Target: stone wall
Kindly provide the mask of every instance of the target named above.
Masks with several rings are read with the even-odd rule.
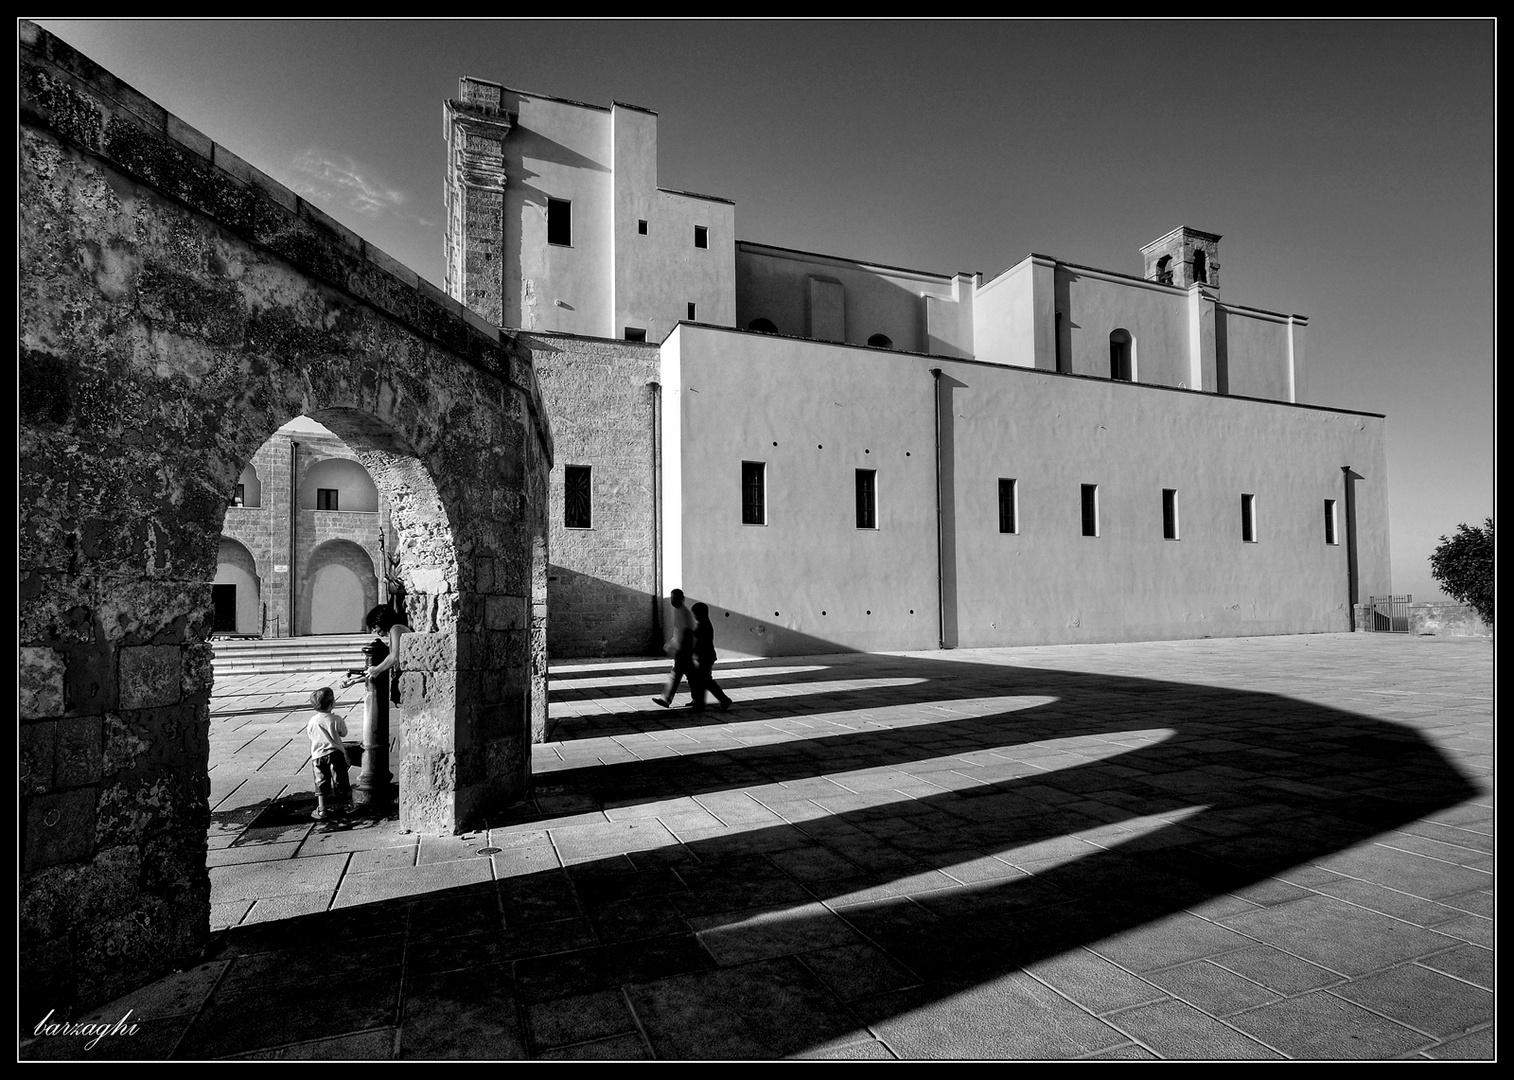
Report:
[[[516,340],[531,354],[552,419],[557,458],[551,475],[548,649],[553,657],[609,656],[645,653],[658,647],[655,609],[658,496],[654,433],[660,366],[658,345],[569,335],[522,332]],[[592,526],[586,530],[564,526],[564,467],[589,466],[592,485]]]
[[[1408,633],[1419,635],[1492,638],[1494,629],[1487,625],[1470,606],[1452,601],[1413,603],[1409,605]],[[1373,624],[1371,605],[1360,604],[1355,607],[1355,626],[1358,631],[1370,631]]]
[[[403,823],[416,830],[451,833],[528,791],[530,736],[545,719],[545,492],[553,448],[530,357],[427,283],[33,24],[19,24],[19,461],[20,977],[23,1019],[101,1002],[190,959],[207,939],[210,888],[205,867],[212,574],[233,488],[248,459],[291,417],[310,414],[351,446],[390,506],[414,632],[402,646],[407,752],[399,767]]]

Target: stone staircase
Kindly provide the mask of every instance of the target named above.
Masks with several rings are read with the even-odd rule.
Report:
[[[362,648],[373,639],[371,634],[347,634],[286,638],[251,639],[247,638],[225,638],[212,640],[214,676],[308,672],[322,673],[359,667],[364,663]]]

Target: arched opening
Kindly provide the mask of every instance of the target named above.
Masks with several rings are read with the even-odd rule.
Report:
[[[769,319],[760,317],[749,322],[747,329],[751,331],[769,334],[777,334],[778,330],[775,324]]]
[[[1134,340],[1128,330],[1121,328],[1112,331],[1109,338],[1110,348],[1110,377],[1115,380],[1135,382]]]
[[[352,512],[375,513],[379,510],[378,491],[371,477],[359,462],[341,457],[327,457],[310,462],[300,482],[299,505],[301,509]]]
[[[215,576],[212,581],[213,633],[242,636],[256,636],[262,633],[261,585],[255,558],[245,545],[223,534],[220,538]]]
[[[890,349],[893,347],[892,340],[886,335],[879,333],[869,337],[867,341],[868,346],[877,348]]]
[[[243,470],[238,479],[233,499],[232,505],[259,509],[262,505],[262,484],[257,469],[250,462]]]
[[[364,548],[349,540],[339,539],[323,543],[312,552],[303,575],[305,599],[302,609],[304,621],[303,632],[313,635],[352,634],[363,631],[363,616],[379,602],[378,581],[372,557]]]
[[[1159,284],[1172,285],[1174,281],[1174,274],[1172,268],[1172,256],[1164,255],[1156,261],[1155,279]]]
[[[249,573],[244,558],[222,535],[262,558],[266,546],[229,530],[259,519],[274,536],[277,514],[299,513],[298,498],[274,498],[276,473],[256,463],[261,510],[232,507],[238,482],[277,426],[303,413],[328,426],[367,472],[394,525],[396,574],[406,590],[408,635],[400,647],[404,755],[390,763],[399,783],[399,828],[452,835],[529,794],[531,724],[541,686],[532,658],[545,647],[534,607],[532,536],[544,535],[552,441],[533,366],[519,345],[484,332],[332,224],[313,221],[272,181],[251,185],[210,157],[208,145],[172,143],[162,125],[114,105],[100,73],[46,59],[23,33],[24,86],[58,89],[85,119],[109,116],[114,137],[82,145],[75,120],[24,95],[18,171],[18,289],[47,301],[21,305],[19,620],[22,745],[33,759],[45,747],[49,769],[23,773],[20,828],[22,979],[45,1011],[97,1005],[200,953],[212,926],[279,918],[303,909],[271,903],[263,915],[227,888],[244,862],[224,856],[288,785],[310,790],[299,749],[312,679],[331,679],[332,667],[295,670],[274,701],[245,690],[242,709],[227,709],[213,645],[216,577]],[[228,779],[215,735],[272,706],[269,730],[292,755],[260,775],[278,786],[250,784],[267,759]],[[256,562],[259,602],[288,592],[293,559]],[[81,750],[67,775],[52,768],[55,729],[72,731]]]
[[[1204,252],[1196,249],[1193,253],[1193,279],[1195,283],[1207,283],[1208,279],[1207,258]]]

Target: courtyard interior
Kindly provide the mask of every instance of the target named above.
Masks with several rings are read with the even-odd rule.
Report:
[[[113,1024],[129,1010],[133,1031],[96,1040],[21,1032],[23,1058],[518,1058],[1311,1059],[1488,1058],[1494,1055],[1493,645],[1486,639],[1325,633],[1300,636],[722,661],[715,673],[735,703],[728,713],[653,705],[667,662],[642,658],[553,662],[547,741],[535,746],[533,799],[471,833],[443,838],[402,832],[396,815],[315,822],[305,725],[311,688],[337,684],[341,671],[217,677],[210,738],[212,945],[202,963],[154,982],[88,1017]],[[361,732],[358,690],[346,690],[337,709]]]

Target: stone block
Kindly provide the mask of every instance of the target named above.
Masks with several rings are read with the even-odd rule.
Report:
[[[27,871],[85,859],[91,855],[95,847],[96,792],[93,787],[37,796],[27,800],[25,808],[25,843],[23,863]]]
[[[486,599],[485,625],[488,630],[517,630],[525,627],[527,618],[526,604],[523,598],[516,596],[491,596]]]
[[[19,735],[19,771],[20,792],[23,796],[41,794],[52,789],[57,721],[45,721],[21,725]]]
[[[54,785],[59,788],[75,787],[97,783],[101,776],[103,743],[101,716],[67,718],[58,722],[55,739]]]
[[[65,687],[65,697],[70,712],[101,713],[111,704],[114,687],[113,673],[114,653],[108,646],[75,645],[67,649],[67,671]]]
[[[19,691],[19,715],[21,719],[36,719],[61,715],[65,709],[64,687],[66,668],[63,654],[51,648],[24,646],[19,649],[18,687]]]
[[[119,668],[120,704],[123,709],[139,709],[174,704],[180,699],[183,673],[183,649],[175,645],[157,646],[126,646],[119,651]]]
[[[449,632],[434,632],[428,633],[416,632],[405,635],[401,640],[399,665],[402,671],[423,671],[427,672],[451,670],[456,662],[457,651],[456,634]]]

